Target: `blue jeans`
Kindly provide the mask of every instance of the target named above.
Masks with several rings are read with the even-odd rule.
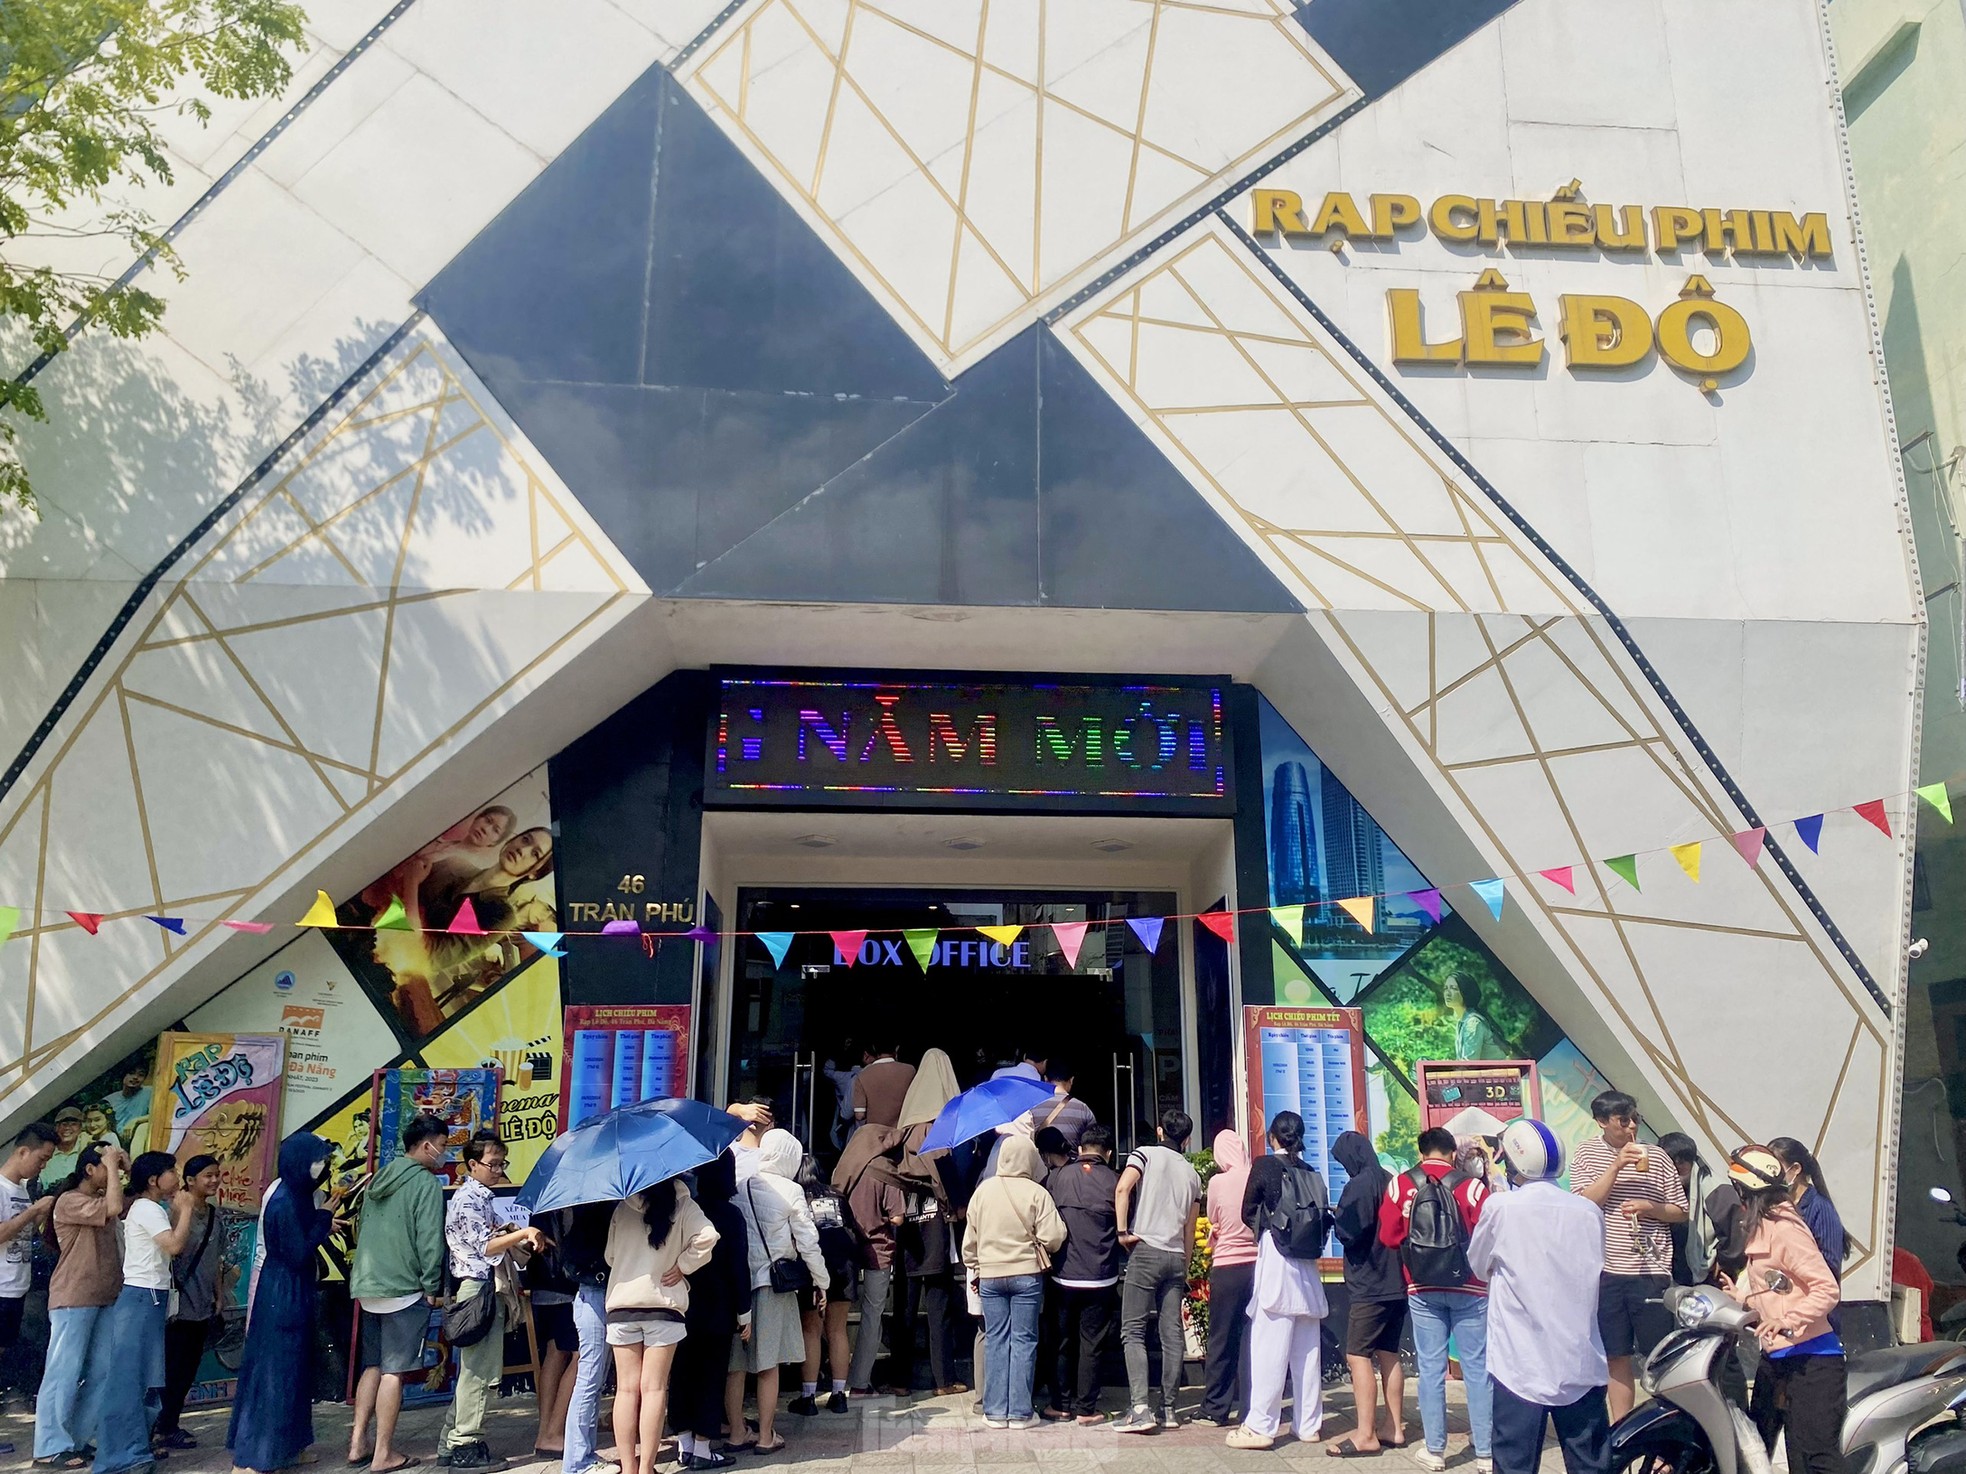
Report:
[[[101,1407],[101,1362],[96,1350],[98,1324],[108,1307],[80,1307],[50,1310],[50,1336],[36,1409],[34,1451],[35,1458],[48,1458],[82,1448],[94,1437]],[[108,1337],[102,1338],[105,1351]]]
[[[1037,1274],[980,1280],[979,1289],[983,1312],[986,1366],[984,1412],[986,1419],[1017,1421],[1033,1416],[1033,1391],[1044,1280]]]
[[[1409,1306],[1419,1369],[1419,1400],[1426,1445],[1430,1453],[1445,1454],[1447,1434],[1446,1382],[1449,1338],[1453,1339],[1463,1371],[1471,1436],[1477,1458],[1491,1456],[1492,1390],[1485,1365],[1487,1297],[1458,1292],[1418,1291],[1409,1293]]]
[[[605,1292],[602,1286],[581,1283],[572,1306],[579,1347],[574,1388],[568,1406],[565,1428],[563,1462],[564,1474],[582,1474],[600,1462],[596,1450],[596,1425],[602,1385],[609,1356],[605,1340]]]
[[[167,1312],[168,1291],[125,1285],[100,1324],[98,1339],[109,1351],[93,1474],[116,1474],[153,1463],[149,1436],[161,1409],[164,1380],[164,1340]]]

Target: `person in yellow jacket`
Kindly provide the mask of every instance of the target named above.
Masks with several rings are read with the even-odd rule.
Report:
[[[1033,1387],[1045,1274],[1054,1253],[1064,1244],[1067,1228],[1041,1183],[1042,1167],[1036,1146],[1024,1136],[1003,1139],[996,1175],[980,1185],[968,1204],[962,1259],[978,1280],[985,1326],[984,1416],[988,1427],[1038,1427],[1033,1405]]]

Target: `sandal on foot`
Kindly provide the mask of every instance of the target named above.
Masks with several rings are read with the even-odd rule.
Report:
[[[759,1455],[768,1455],[783,1451],[789,1446],[783,1435],[775,1435],[774,1442],[768,1445],[761,1442],[754,1444],[754,1451]]]
[[[401,1462],[385,1467],[371,1464],[372,1474],[398,1474],[399,1471],[415,1467],[421,1464],[422,1460],[415,1456],[405,1456]]]
[[[1375,1457],[1382,1451],[1383,1445],[1369,1449],[1360,1448],[1352,1438],[1347,1438],[1325,1447],[1324,1452],[1327,1457],[1342,1458]]]

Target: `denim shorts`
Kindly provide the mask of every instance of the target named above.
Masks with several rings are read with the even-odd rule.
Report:
[[[361,1369],[375,1367],[388,1374],[403,1375],[421,1369],[426,1334],[430,1321],[430,1307],[423,1299],[403,1309],[385,1315],[364,1310],[361,1315]]]

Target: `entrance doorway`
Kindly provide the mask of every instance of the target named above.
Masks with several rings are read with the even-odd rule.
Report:
[[[824,1162],[836,1156],[850,1121],[850,1100],[840,1109],[848,1072],[868,1049],[894,1048],[910,1064],[931,1047],[944,1050],[965,1088],[1021,1057],[1059,1059],[1074,1072],[1074,1092],[1114,1129],[1123,1149],[1151,1137],[1160,1110],[1183,1104],[1183,1012],[1179,950],[1170,935],[1150,954],[1124,919],[1165,916],[1178,909],[1173,891],[938,890],[899,888],[788,887],[738,890],[738,930],[796,934],[782,964],[747,955],[734,977],[727,1099],[769,1096],[779,1118]],[[1090,922],[1076,965],[1068,962],[1049,924]],[[936,950],[924,969],[904,936],[909,930],[936,932]],[[851,965],[827,932],[868,933]],[[1024,927],[1011,944],[992,943],[976,927]]]

